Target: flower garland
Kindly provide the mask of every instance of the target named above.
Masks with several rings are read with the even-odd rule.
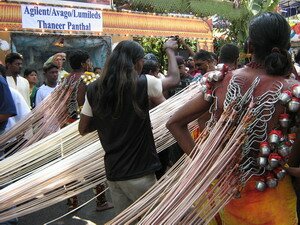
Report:
[[[82,76],[81,74],[81,78],[83,82],[87,85],[88,85],[93,82],[100,77],[100,74],[95,74],[92,72],[85,72]],[[66,73],[62,75],[63,79],[67,78],[70,74],[71,73]]]
[[[92,72],[85,72],[82,76],[81,74],[81,78],[83,82],[87,85],[88,85],[93,82],[101,76],[99,74],[95,74]]]

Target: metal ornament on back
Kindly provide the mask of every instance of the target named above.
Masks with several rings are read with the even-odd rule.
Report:
[[[249,121],[244,128],[246,136],[245,140],[240,150],[240,157],[236,166],[232,169],[237,177],[237,191],[236,196],[238,197],[241,190],[249,179],[254,176],[258,176],[256,183],[256,189],[263,192],[267,188],[275,188],[281,180],[285,177],[286,173],[283,165],[286,163],[291,152],[293,144],[295,140],[295,127],[292,127],[293,121],[297,121],[296,113],[300,108],[300,87],[298,84],[291,86],[290,90],[282,90],[283,86],[282,82],[274,82],[272,88],[260,96],[254,98],[253,93],[261,80],[257,77],[243,95],[241,89],[244,83],[242,79],[237,76],[232,76],[227,91],[223,106],[224,112],[229,106],[239,115],[234,119],[233,123],[238,124],[245,120],[248,116]],[[217,98],[214,94],[219,81],[223,80],[228,73],[228,67],[223,64],[219,71],[213,71],[205,74],[199,82],[201,91],[205,100],[212,103],[210,110],[211,116],[210,120],[206,123],[207,127],[212,127],[218,119],[215,114],[217,107]],[[268,129],[268,123],[272,118],[275,111],[275,107],[278,102],[285,106],[285,113],[280,114],[278,123],[272,129]]]

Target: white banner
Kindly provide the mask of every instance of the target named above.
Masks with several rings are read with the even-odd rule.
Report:
[[[102,12],[98,10],[80,9],[76,8],[54,7],[50,6],[28,5],[22,5],[21,9],[22,11],[22,28],[38,29],[51,30],[57,30],[80,31],[88,31],[97,32],[102,31],[103,27],[103,23]]]

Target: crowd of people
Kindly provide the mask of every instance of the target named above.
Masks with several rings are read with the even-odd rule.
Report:
[[[258,76],[261,80],[254,92],[254,99],[272,88],[275,82],[283,84],[283,90],[292,90],[293,85],[297,85],[299,54],[295,55],[295,65],[293,65],[289,51],[289,25],[283,17],[275,13],[265,13],[254,18],[250,23],[246,54],[251,54],[251,62],[245,65],[239,64],[239,48],[233,44],[225,44],[221,49],[217,60],[214,53],[203,50],[194,53],[181,37],[178,41],[171,37],[164,43],[164,50],[168,58],[167,74],[162,74],[157,57],[151,53],[145,54],[143,48],[135,41],[123,41],[118,44],[108,58],[103,70],[97,67],[93,68],[88,54],[82,51],[73,52],[68,58],[72,71],[68,72],[63,69],[63,64],[67,57],[65,53],[58,53],[48,59],[43,66],[44,83],[38,87],[37,71],[33,69],[26,69],[22,78],[21,73],[23,57],[17,53],[9,53],[5,59],[5,66],[1,66],[0,82],[1,86],[0,103],[0,135],[9,129],[34,108],[39,106],[48,95],[65,79],[78,79],[77,100],[74,107],[80,110],[79,132],[82,136],[93,131],[97,131],[105,153],[104,159],[107,181],[116,214],[124,210],[148,190],[184,153],[189,154],[195,145],[195,139],[188,129],[188,124],[198,118],[200,133],[210,116],[209,110],[212,103],[205,100],[201,92],[177,111],[166,124],[178,143],[157,155],[154,141],[149,113],[150,109],[155,107],[181,91],[192,83],[201,81],[206,73],[217,70],[226,65],[229,71],[228,75],[220,82],[214,93],[218,102],[217,115],[221,115],[228,86],[232,77],[237,76],[244,80],[244,85],[241,89],[244,93]],[[255,190],[255,179],[248,182],[242,192],[241,198],[233,200],[225,207],[221,216],[223,224],[297,224],[296,193],[292,187],[291,179],[287,178],[275,188],[262,192]],[[295,178],[295,190],[300,193],[296,178],[300,176],[299,161],[300,157],[297,153],[297,147],[300,142],[297,138],[291,142],[294,146],[289,162],[289,166],[285,165],[285,171]],[[274,115],[268,125],[267,132],[278,128],[279,115],[287,111],[285,107],[276,103]],[[100,74],[100,78],[88,85],[83,82],[82,75],[91,71]],[[111,208],[111,206],[102,194],[96,206],[101,210]],[[187,58],[175,55],[178,45],[182,45],[190,53]],[[76,195],[67,201],[71,209],[78,207],[78,200]],[[78,118],[78,110],[70,114],[70,123]],[[97,194],[104,190],[104,186],[96,186]],[[286,218],[279,218],[284,210]],[[284,196],[275,198],[265,196]]]

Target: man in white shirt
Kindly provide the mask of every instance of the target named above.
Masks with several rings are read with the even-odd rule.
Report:
[[[24,78],[19,75],[20,73],[22,68],[23,58],[19,53],[9,53],[5,58],[5,62],[7,70],[6,71],[6,79],[9,86],[17,90],[24,98],[28,106],[30,107],[30,89],[29,82]]]
[[[17,113],[17,115],[9,118],[5,130],[6,131],[10,130],[16,123],[25,117],[30,113],[30,109],[23,97],[18,91],[13,88],[9,87],[11,92],[12,98],[13,98]]]
[[[52,63],[47,63],[43,68],[45,78],[45,82],[38,90],[36,95],[36,99],[35,101],[37,107],[48,95],[50,95],[57,85],[58,73],[59,72],[58,67],[56,64]]]

